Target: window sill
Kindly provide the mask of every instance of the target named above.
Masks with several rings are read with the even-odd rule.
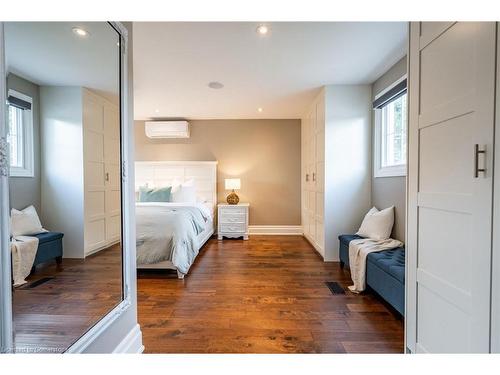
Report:
[[[374,171],[374,176],[375,178],[396,177],[406,177],[406,165],[402,165],[404,166],[397,166],[391,167],[379,168]]]
[[[34,173],[32,170],[21,168],[12,168],[11,166],[9,177],[23,177],[32,178],[34,177]]]

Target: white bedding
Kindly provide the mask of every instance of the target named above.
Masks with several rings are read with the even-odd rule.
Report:
[[[179,272],[186,274],[197,256],[200,247],[199,236],[206,231],[208,225],[213,224],[212,211],[202,203],[162,203],[148,202],[136,204],[137,248],[137,265],[147,265],[167,261],[172,262]]]

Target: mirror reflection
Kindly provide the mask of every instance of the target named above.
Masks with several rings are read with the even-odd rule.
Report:
[[[7,68],[8,116],[10,160],[11,248],[12,253],[14,342],[16,352],[63,352],[122,300],[122,286],[120,140],[119,35],[109,23],[6,23],[5,28],[5,44]]]

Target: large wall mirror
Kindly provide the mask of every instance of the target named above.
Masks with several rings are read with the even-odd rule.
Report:
[[[103,317],[123,300],[122,204],[120,110],[120,35],[113,25],[105,22],[88,23],[24,22],[4,24],[8,128],[8,143],[10,159],[9,196],[11,216],[12,289],[12,316],[14,352],[64,352]]]

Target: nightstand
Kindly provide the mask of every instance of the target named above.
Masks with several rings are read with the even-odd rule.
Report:
[[[249,203],[241,203],[236,205],[232,205],[225,203],[218,203],[218,240],[222,240],[223,237],[230,237],[232,238],[243,237],[244,240],[248,240],[248,227]]]

